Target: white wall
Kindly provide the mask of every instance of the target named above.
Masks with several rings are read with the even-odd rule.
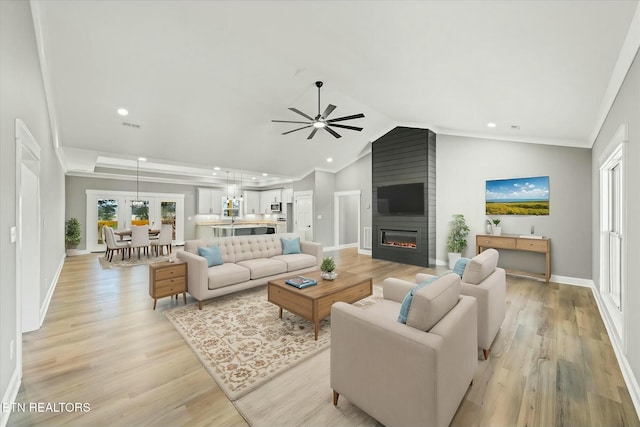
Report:
[[[590,150],[574,148],[442,135],[437,135],[437,241],[436,255],[438,260],[443,262],[447,260],[446,240],[448,225],[452,215],[458,213],[464,214],[471,229],[465,256],[475,255],[475,235],[484,233],[487,216],[485,212],[485,180],[537,176],[550,176],[550,216],[500,216],[503,234],[529,234],[532,224],[535,228],[535,233],[551,237],[551,274],[582,279],[591,279],[591,155]],[[544,272],[544,256],[512,251],[500,251],[500,265],[507,268]]]
[[[16,332],[16,245],[10,242],[10,228],[17,225],[16,214],[16,182],[15,119],[21,117],[41,147],[40,175],[42,232],[41,237],[41,299],[37,304],[42,305],[55,280],[59,268],[64,258],[64,175],[54,152],[33,24],[29,1],[0,1],[0,111],[0,235],[0,393],[3,400],[10,399],[17,380],[17,358],[10,359],[10,341],[16,342],[22,339]]]

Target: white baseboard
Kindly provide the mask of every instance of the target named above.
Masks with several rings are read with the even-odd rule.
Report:
[[[620,367],[626,385],[638,416],[640,419],[640,386],[628,361],[625,354],[614,324],[608,313],[604,308],[604,302],[592,281],[591,289],[602,319],[606,329]]]
[[[19,370],[17,366],[11,377],[6,390],[2,398],[2,404],[11,404],[15,403],[18,392],[21,385],[21,374]],[[11,414],[11,411],[3,412],[5,411],[0,411],[0,427],[5,427],[8,423],[9,418]]]
[[[57,269],[55,274],[50,283],[44,300],[40,308],[40,326],[42,326],[47,312],[60,275],[65,262],[66,254],[63,253],[61,258]]]
[[[577,278],[568,276],[550,275],[550,281],[552,282],[572,285],[584,287],[594,288],[594,283],[592,279],[588,279]]]
[[[359,247],[358,252],[358,254],[370,256],[372,256],[372,251],[368,249],[360,249]]]

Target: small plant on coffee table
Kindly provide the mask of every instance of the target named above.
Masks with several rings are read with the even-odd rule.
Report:
[[[332,280],[338,275],[334,272],[335,268],[335,263],[332,257],[325,257],[322,261],[320,268],[321,272],[321,276],[325,279]]]

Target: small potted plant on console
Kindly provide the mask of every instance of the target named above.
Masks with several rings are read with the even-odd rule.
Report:
[[[336,278],[338,274],[334,271],[335,269],[335,263],[332,257],[325,257],[322,261],[320,268],[321,272],[321,278],[328,280],[332,280]]]

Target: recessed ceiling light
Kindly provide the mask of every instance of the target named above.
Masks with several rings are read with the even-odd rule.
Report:
[[[255,180],[256,180],[256,177],[253,177],[250,179]]]
[[[269,175],[267,173],[263,173],[262,176],[266,176],[265,177]]]
[[[218,175],[214,172],[211,174],[214,176]]]
[[[325,160],[329,163],[331,163],[333,160],[333,158],[329,157]]]
[[[148,160],[144,157],[139,157],[138,160],[144,162]]]
[[[491,128],[495,128],[496,127],[496,123],[490,122],[486,125]]]
[[[118,108],[117,111],[118,114],[122,116],[127,116],[129,113],[127,109],[123,108]]]
[[[214,167],[214,170],[219,171],[220,169],[220,167],[216,167],[218,166]]]

